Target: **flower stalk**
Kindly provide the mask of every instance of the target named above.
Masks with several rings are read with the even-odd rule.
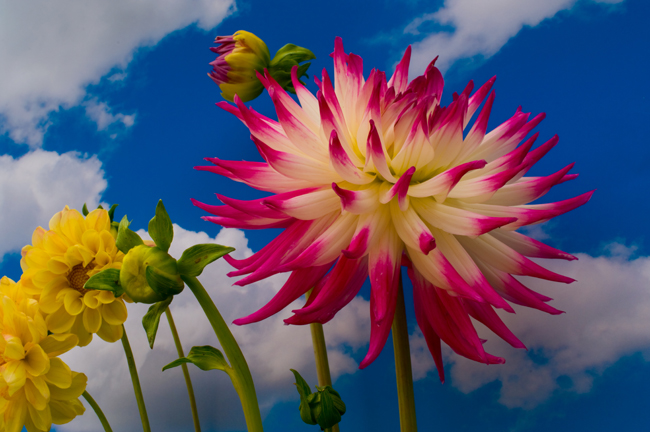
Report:
[[[195,431],[198,432],[201,430],[193,387],[187,364],[181,364],[182,369],[187,389],[192,415],[193,422]],[[172,334],[179,358],[185,357],[183,350],[173,318],[170,310],[168,307],[165,312]]]
[[[81,394],[84,398],[93,409],[101,423],[103,427],[105,432],[113,432],[111,427],[108,421],[100,407],[91,395],[86,391]]]
[[[182,275],[181,277],[194,294],[207,317],[230,363],[232,371],[229,375],[238,394],[242,405],[247,426],[248,432],[261,432],[263,429],[259,406],[251,373],[241,350],[216,306],[199,280],[195,276]]]
[[[311,323],[310,326],[316,366],[318,381],[318,385],[321,386],[332,385],[331,377],[324,334],[323,325],[319,323]],[[328,431],[335,432],[339,432],[339,425],[337,424],[331,428],[325,429]]]
[[[136,366],[135,363],[133,354],[124,325],[123,328],[123,335],[121,339],[133,385],[135,395],[141,419],[144,432],[151,432],[149,421],[144,400]]]
[[[401,432],[416,432],[417,430],[414,395],[408,331],[402,282],[401,275],[399,277],[399,291],[397,297],[396,308],[392,326],[392,333],[394,349],[397,387],[400,421],[400,428]]]

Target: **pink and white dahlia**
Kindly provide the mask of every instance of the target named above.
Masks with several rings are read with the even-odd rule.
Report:
[[[541,267],[527,257],[572,260],[576,258],[517,232],[516,228],[545,221],[587,203],[593,192],[555,203],[530,205],[553,186],[577,176],[568,173],[573,164],[545,177],[524,177],[525,173],[558,142],[557,135],[531,151],[539,133],[526,137],[545,115],[532,117],[518,109],[510,119],[486,134],[495,92],[490,92],[494,77],[472,94],[472,81],[446,108],[440,105],[444,79],[432,61],[425,73],[408,83],[409,48],[388,82],[385,73],[374,69],[365,80],[360,56],[344,53],[341,38],[335,39],[333,82],[324,69],[316,97],[293,77],[299,105],[267,74],[259,77],[275,104],[278,122],[261,115],[235,97],[235,106],[225,102],[217,104],[237,117],[251,130],[251,137],[266,162],[244,162],[207,158],[214,166],[198,167],[273,194],[267,198],[244,201],[217,195],[224,205],[194,204],[214,215],[204,218],[222,226],[248,229],[285,228],[280,235],[253,256],[240,260],[225,256],[235,270],[229,276],[249,275],[235,283],[243,286],[280,272],[292,272],[282,289],[260,310],[234,322],[240,324],[254,323],[275,314],[314,287],[307,303],[284,322],[290,324],[325,323],[356,296],[368,275],[371,282],[370,315],[372,321],[369,351],[361,365],[362,369],[377,357],[389,336],[399,289],[401,266],[405,264],[413,284],[416,318],[443,379],[440,339],[466,358],[485,363],[500,363],[504,360],[486,353],[469,317],[477,319],[514,347],[525,347],[502,322],[493,308],[514,312],[509,302],[556,314],[561,312],[546,303],[551,299],[527,288],[512,275],[523,275],[570,284],[573,280]],[[471,127],[469,121],[486,100]]]

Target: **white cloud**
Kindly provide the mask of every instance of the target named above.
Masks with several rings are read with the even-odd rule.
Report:
[[[229,325],[245,356],[252,372],[263,415],[279,400],[294,400],[298,398],[290,368],[298,369],[311,385],[317,382],[309,326],[287,326],[281,321],[290,315],[290,310],[301,306],[302,301],[298,300],[281,313],[262,322],[241,327]],[[161,367],[178,358],[165,317],[161,322],[154,349],[149,349],[140,321],[149,305],[129,304],[129,317],[125,326],[135,355],[153,430],[169,431],[184,430],[191,427],[190,410],[181,368],[161,372]],[[64,359],[72,369],[86,373],[89,379],[88,390],[105,412],[115,431],[142,430],[121,344],[108,344],[97,338],[88,347],[75,349],[65,355]],[[227,322],[255,311],[269,300],[279,289],[286,279],[286,275],[279,275],[242,288],[231,286],[235,280],[225,276],[232,268],[223,260],[219,260],[206,268],[200,279]],[[198,408],[202,426],[205,430],[230,430],[243,428],[244,422],[238,398],[228,377],[220,371],[204,372],[189,364],[198,403]],[[358,297],[338,314],[336,319],[325,326],[330,366],[334,377],[355,372],[358,366],[348,353],[367,344],[369,332],[368,302]],[[171,308],[186,355],[193,345],[220,345],[190,290],[186,288],[172,303]],[[223,228],[214,239],[202,232],[191,232],[174,225],[175,236],[170,253],[178,258],[184,249],[194,244],[213,242],[236,247],[235,257],[251,256],[243,231]],[[87,414],[58,429],[64,431],[101,430],[93,411],[88,410]],[[147,238],[146,232],[138,231],[143,238]]]
[[[97,98],[94,98],[87,101],[83,104],[85,108],[87,116],[96,123],[99,131],[105,130],[110,126],[116,123],[122,123],[124,127],[128,128],[134,125],[135,119],[135,114],[127,115],[121,113],[113,114],[111,108],[104,102],[99,102]]]
[[[553,316],[528,308],[516,308],[517,314],[500,314],[506,324],[536,356],[540,356],[545,360],[536,362],[523,350],[515,350],[477,323],[480,337],[487,338],[486,351],[506,358],[506,364],[489,366],[470,361],[446,350],[445,360],[452,384],[467,393],[496,380],[502,382],[500,402],[509,407],[531,408],[546,400],[561,387],[557,382],[560,377],[570,383],[563,390],[581,393],[589,391],[594,377],[623,357],[638,352],[650,354],[650,256],[629,260],[633,250],[617,244],[608,246],[609,252],[617,255],[593,257],[578,253],[579,262],[545,262],[550,269],[577,279],[572,285],[565,285],[530,279],[524,281],[530,288],[554,298],[552,305],[567,312],[561,315]],[[414,368],[414,373],[419,379],[435,369],[420,333],[412,335]]]
[[[579,0],[493,0],[489,1],[477,0],[445,0],[444,4],[438,11],[424,15],[415,19],[405,28],[404,33],[420,34],[420,27],[427,22],[453,27],[453,31],[442,31],[430,34],[413,45],[411,74],[415,76],[423,72],[431,60],[436,56],[440,56],[436,65],[445,72],[456,60],[471,58],[477,56],[488,58],[492,56],[525,26],[534,27],[544,20],[552,17],[560,11],[570,9]],[[600,3],[619,3],[624,0],[590,0]]]
[[[0,6],[0,54],[3,64],[12,66],[0,68],[0,133],[7,133],[14,141],[35,147],[40,146],[44,134],[50,124],[49,114],[62,108],[67,109],[80,104],[86,96],[86,86],[97,82],[114,68],[125,69],[138,47],[154,45],[169,33],[195,23],[202,29],[212,29],[234,9],[234,0],[141,0],[136,2],[129,0],[88,0],[81,3],[75,0],[35,0],[28,2],[5,1]],[[111,78],[119,79],[119,73]]]
[[[107,185],[100,162],[95,156],[88,158],[73,152],[61,154],[39,150],[35,150],[15,159],[8,155],[0,156],[0,206],[3,210],[0,214],[0,261],[7,252],[19,250],[25,243],[25,239],[30,239],[33,231],[39,225],[46,227],[49,220],[56,212],[61,211],[66,204],[73,208],[81,208],[84,202],[91,208],[96,207]]]

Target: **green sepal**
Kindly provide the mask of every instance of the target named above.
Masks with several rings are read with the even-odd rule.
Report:
[[[181,275],[193,277],[196,277],[200,275],[205,267],[219,258],[235,250],[234,248],[215,244],[199,244],[186,249],[178,261],[178,271]]]
[[[166,299],[152,305],[142,319],[142,323],[147,335],[148,341],[151,349],[153,349],[156,336],[161,316],[167,309],[169,305],[173,300],[173,296],[171,296]]]
[[[309,403],[310,396],[312,395],[309,385],[307,383],[296,370],[290,369],[294,376],[296,380],[295,384],[299,393],[300,397],[300,402],[299,409],[301,418],[306,424],[314,425],[318,423],[313,416]]]
[[[128,220],[126,214],[122,219],[119,224],[117,236],[116,241],[116,245],[119,250],[125,254],[132,248],[136,246],[145,244],[141,238],[140,238],[138,234],[128,228],[130,224]]]
[[[313,52],[306,48],[294,45],[295,44],[287,44],[279,49],[270,63],[271,68],[279,67],[283,69],[289,69],[293,66],[308,60],[314,60],[316,57]]]
[[[147,283],[155,293],[166,299],[165,298],[181,293],[185,285],[179,276],[171,276],[152,265],[146,267],[145,272]]]
[[[82,213],[84,217],[88,215],[89,213],[86,203],[84,203],[82,209]]]
[[[320,387],[318,393],[320,397],[320,403],[315,406],[314,413],[316,416],[318,424],[323,430],[332,427],[341,421],[341,414],[335,406],[333,394],[328,391],[331,386],[324,386],[322,391]]]
[[[112,225],[114,218],[114,214],[115,210],[118,206],[118,204],[113,204],[108,211],[109,218]]]
[[[217,369],[222,370],[230,374],[232,371],[221,351],[211,346],[196,346],[191,348],[190,352],[186,357],[180,358],[164,366],[162,370],[164,371],[171,368],[176,367],[184,363],[192,363],[204,371]]]
[[[102,290],[111,291],[116,298],[120,296],[124,293],[124,290],[120,283],[120,270],[111,268],[102,271],[90,277],[84,285],[83,289]]]
[[[162,200],[159,200],[156,209],[155,216],[149,221],[148,230],[149,234],[158,247],[165,252],[169,252],[168,251],[173,239],[173,228],[171,220],[163,204]]]

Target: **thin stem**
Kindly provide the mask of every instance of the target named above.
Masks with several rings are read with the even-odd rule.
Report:
[[[84,391],[82,395],[84,398],[93,409],[100,421],[103,427],[105,432],[113,432],[111,427],[103,412],[97,403],[87,391]]]
[[[408,331],[402,283],[400,275],[399,285],[399,289],[394,319],[392,326],[392,333],[394,348],[398,398],[401,432],[416,432],[417,428],[411,363]]]
[[[151,432],[150,426],[145,404],[134,358],[133,353],[130,346],[125,328],[122,325],[123,331],[123,335],[121,339],[129,368],[139,412],[141,419],[144,432]]]
[[[182,369],[187,389],[190,403],[193,421],[195,431],[200,432],[201,430],[193,387],[188,369],[187,364],[181,364]],[[185,357],[183,350],[172,315],[170,310],[168,307],[165,311],[166,316],[169,323],[179,358]]]
[[[317,372],[319,386],[332,385],[326,346],[323,325],[319,323],[311,323],[310,325]],[[330,428],[326,429],[326,432],[330,431],[333,432],[339,432],[339,425],[337,424]]]
[[[196,277],[181,275],[182,279],[192,291],[205,313],[231,365],[229,375],[238,394],[241,402],[249,432],[263,432],[262,422],[257,398],[251,373],[241,350],[223,318],[205,289]]]

